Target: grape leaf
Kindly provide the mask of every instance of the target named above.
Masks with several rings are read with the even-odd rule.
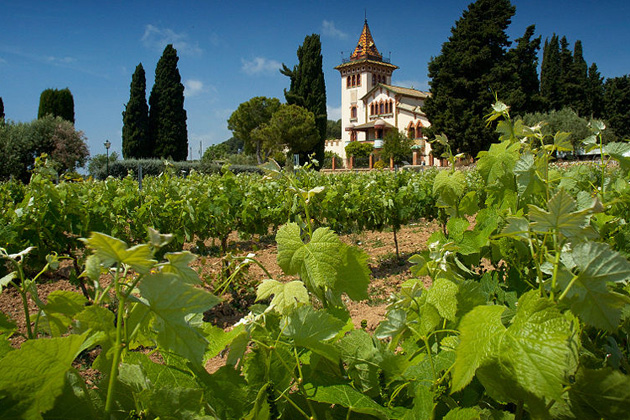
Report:
[[[277,262],[287,275],[299,274],[302,279],[312,290],[332,288],[336,277],[337,269],[342,263],[342,258],[340,254],[341,243],[338,237],[328,228],[319,228],[314,232],[310,242],[305,244],[301,239],[299,226],[294,223],[289,223],[280,228],[276,236],[278,247]]]
[[[381,406],[374,401],[355,389],[348,385],[343,384],[324,386],[326,385],[315,385],[307,382],[304,387],[309,398],[318,402],[339,405],[348,408],[352,412],[372,415],[381,419],[388,419],[389,417],[387,408]]]
[[[506,307],[502,306],[478,306],[471,311],[462,318],[459,328],[461,332],[459,345],[456,351],[456,358],[453,370],[452,391],[456,392],[464,388],[472,379],[478,367],[495,353],[498,341],[506,329],[501,322],[501,317]]]
[[[286,320],[286,325],[283,329],[283,334],[293,339],[296,346],[300,346],[305,347],[331,360],[336,361],[339,357],[338,352],[335,347],[325,342],[336,336],[346,324],[323,310],[316,311],[310,306],[303,306],[291,313]]]
[[[85,297],[75,292],[69,291],[55,290],[48,295],[47,304],[42,308],[44,315],[41,319],[41,327],[46,328],[50,332],[51,336],[56,337],[60,336],[65,333],[72,322],[73,317],[84,309],[86,301]]]
[[[522,387],[537,396],[560,400],[562,389],[566,377],[572,350],[569,344],[569,339],[573,334],[569,320],[561,314],[553,303],[546,299],[540,298],[537,291],[530,291],[519,299],[516,315],[501,340],[497,355],[499,362]]]
[[[92,305],[87,307],[75,317],[75,323],[74,328],[79,334],[90,330],[93,332],[102,332],[103,334],[98,337],[96,344],[101,345],[101,351],[93,363],[93,368],[103,372],[110,372],[114,348],[116,331],[115,326],[115,317],[114,313],[104,307]]]
[[[572,280],[573,284],[566,295],[571,306],[572,311],[585,322],[596,327],[610,331],[614,331],[618,326],[621,314],[621,308],[626,304],[630,303],[626,296],[612,292],[608,289],[607,282],[627,282],[630,277],[630,262],[617,252],[604,243],[584,242],[575,246],[571,254],[571,258],[577,271],[574,279],[570,276],[558,276],[559,284],[565,289]]]
[[[456,296],[458,292],[458,286],[454,282],[439,277],[426,292],[426,302],[435,306],[441,316],[449,320],[454,320],[457,312],[457,301]]]
[[[308,293],[302,282],[297,280],[286,283],[282,283],[272,279],[266,279],[257,287],[257,300],[266,299],[273,295],[274,296],[270,304],[270,308],[277,310],[280,314],[287,314],[297,307],[301,304],[308,303],[310,300]]]
[[[508,141],[504,142],[492,144],[487,152],[485,151],[480,152],[477,167],[487,185],[492,184],[501,178],[512,173],[514,167],[519,158],[519,152],[520,144],[516,143],[512,144]]]
[[[152,257],[152,253],[150,245],[146,244],[142,244],[129,248],[125,242],[110,236],[97,232],[92,232],[90,238],[85,241],[89,248],[91,248],[104,266],[109,267],[117,263],[123,263],[130,266],[139,273],[144,274],[148,273],[156,262]]]
[[[575,382],[569,391],[570,403],[575,414],[580,418],[628,419],[628,409],[630,402],[630,376],[608,368],[596,370],[581,368],[577,373]]]
[[[186,319],[187,314],[201,313],[219,303],[220,299],[205,291],[184,283],[175,275],[164,273],[156,273],[148,276],[140,282],[138,287],[143,298],[147,299],[147,305],[157,318],[156,327],[158,334],[157,339],[159,344],[163,347],[187,358],[195,363],[201,363],[207,344],[206,340],[201,333],[189,324]]]
[[[182,280],[190,284],[200,284],[199,276],[196,271],[189,266],[197,257],[193,254],[187,251],[182,252],[168,253],[164,255],[169,262],[161,265],[162,272],[169,273],[173,273],[179,275]]]
[[[565,191],[561,189],[548,201],[547,206],[548,210],[542,209],[534,205],[529,204],[529,217],[533,231],[544,233],[554,230],[569,238],[579,235],[588,222],[588,210],[575,211],[576,207],[576,202]]]
[[[361,249],[341,243],[339,251],[341,259],[341,263],[337,268],[337,276],[334,288],[336,291],[346,293],[352,300],[357,301],[363,300],[368,298],[368,287],[370,280],[370,271],[367,263],[368,255]]]
[[[23,343],[20,349],[8,353],[0,362],[0,400],[4,400],[0,412],[4,417],[41,419],[43,414],[54,406],[55,399],[62,393],[64,387],[66,374],[72,367],[72,363],[77,356],[84,348],[87,334],[47,339],[30,340]]]

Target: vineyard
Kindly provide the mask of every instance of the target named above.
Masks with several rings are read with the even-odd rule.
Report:
[[[38,162],[29,185],[11,182],[0,185],[1,290],[14,289],[20,296],[26,322],[24,329],[0,311],[0,418],[209,419],[619,419],[630,418],[630,197],[628,143],[602,144],[602,126],[593,126],[584,148],[600,151],[600,161],[560,169],[552,164],[557,153],[572,151],[567,132],[544,137],[538,129],[510,119],[508,107],[498,102],[488,120],[496,124],[501,140],[480,155],[475,169],[459,170],[454,164],[458,157],[447,151],[450,167],[419,172],[378,172],[323,175],[304,167],[288,173],[272,162],[265,166],[265,175],[232,173],[226,166],[221,175],[190,174],[181,178],[170,169],[139,184],[134,177],[55,184],[44,160]],[[388,302],[387,314],[373,332],[353,324],[348,309],[349,301],[366,301],[371,277],[366,252],[339,239],[341,233],[385,230],[398,254],[398,233],[404,225],[421,220],[435,220],[439,227],[419,253],[411,257],[413,278],[404,282]],[[203,314],[220,303],[226,292],[235,293],[240,271],[254,265],[264,273],[255,286],[256,301],[240,321],[226,330],[206,321]],[[230,242],[236,233],[242,238],[272,238],[277,244],[277,263],[285,275],[279,280],[253,254],[234,255]],[[77,291],[57,290],[41,300],[37,283],[64,263],[70,267],[69,279]],[[211,290],[191,265],[197,255],[221,254],[224,264]],[[86,379],[75,363],[89,355],[95,378]],[[221,354],[226,364],[210,374],[204,367],[206,362]],[[450,151],[447,137],[436,138]]]

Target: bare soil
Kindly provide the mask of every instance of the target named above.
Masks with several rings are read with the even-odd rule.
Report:
[[[368,299],[360,302],[348,301],[347,305],[356,328],[360,328],[362,323],[367,324],[367,331],[373,331],[385,315],[389,297],[398,290],[401,284],[412,277],[408,258],[425,248],[428,237],[439,228],[435,222],[422,221],[402,227],[397,234],[400,258],[396,256],[393,231],[389,230],[378,232],[369,231],[341,236],[343,242],[363,249],[369,256],[368,262],[371,273]],[[257,264],[251,264],[247,269],[242,271],[232,286],[231,292],[222,295],[223,302],[205,313],[205,320],[227,330],[231,328],[238,320],[249,312],[248,308],[254,303],[256,284],[269,277]],[[292,279],[284,274],[276,262],[277,246],[272,236],[243,240],[235,233],[229,237],[229,254],[240,258],[254,253],[255,257],[273,278],[280,281],[286,281]],[[208,242],[205,252],[209,255],[202,255],[191,266],[198,271],[206,289],[215,293],[222,281],[221,272],[226,269],[224,259],[218,255],[218,249]],[[0,292],[0,310],[17,324],[19,331],[25,335],[26,323],[22,301],[18,292],[11,286]],[[78,288],[69,283],[66,274],[62,271],[45,276],[38,286],[39,298],[45,303],[48,294],[55,290],[72,290],[80,292]],[[205,366],[211,373],[224,363],[224,359],[217,357]],[[89,368],[90,362],[97,354],[97,349],[93,355],[87,355],[81,370],[90,376]],[[10,338],[13,345],[18,348],[25,339],[17,334]],[[200,250],[188,243],[184,248],[196,253]],[[36,305],[31,301],[28,308],[31,313],[38,311]]]

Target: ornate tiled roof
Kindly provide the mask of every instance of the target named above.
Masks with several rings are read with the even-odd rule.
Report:
[[[382,60],[382,56],[379,52],[375,45],[366,19],[364,25],[364,26],[357,45],[353,53],[351,54],[350,59],[351,61],[365,59],[367,58],[375,60],[380,61]]]

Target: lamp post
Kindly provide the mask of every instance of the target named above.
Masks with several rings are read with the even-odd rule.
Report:
[[[109,149],[111,146],[111,142],[108,140],[106,140],[104,144],[104,145],[106,149],[106,175],[108,178],[109,174],[109,158],[108,153]]]

